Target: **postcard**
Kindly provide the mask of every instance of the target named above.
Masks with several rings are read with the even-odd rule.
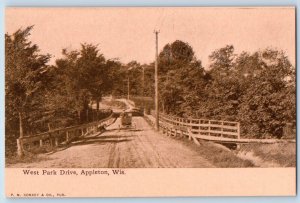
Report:
[[[296,196],[296,102],[295,7],[95,7],[85,8],[7,7],[5,17],[5,167],[6,196],[11,198],[26,197],[55,198],[72,197],[152,197],[185,196]]]

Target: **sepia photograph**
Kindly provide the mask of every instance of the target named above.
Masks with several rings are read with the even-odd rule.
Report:
[[[7,7],[5,16],[5,168],[10,169],[22,169],[22,175],[78,175],[85,176],[127,174],[126,169],[171,169],[180,168],[184,170],[217,168],[221,171],[227,169],[245,170],[259,168],[288,168],[295,172],[296,164],[296,64],[295,7],[155,7],[57,8],[21,8]]]

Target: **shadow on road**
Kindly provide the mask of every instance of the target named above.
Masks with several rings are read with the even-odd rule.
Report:
[[[124,137],[125,138],[116,138],[118,137],[103,139],[101,136],[101,138],[85,140],[80,142],[72,143],[72,146],[87,145],[91,144],[95,144],[112,143],[117,143],[130,141],[133,139],[128,139]]]
[[[58,152],[63,151],[71,147],[76,146],[81,146],[86,145],[97,144],[114,143],[118,143],[131,141],[133,136],[134,135],[128,135],[124,136],[120,135],[106,135],[104,136],[99,135],[95,136],[86,138],[82,138],[78,140],[74,141],[70,143],[67,146],[60,148],[52,152],[46,154],[48,155],[53,154]]]

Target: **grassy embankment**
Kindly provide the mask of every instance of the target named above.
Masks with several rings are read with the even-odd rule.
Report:
[[[252,160],[253,163],[258,166],[263,167],[295,167],[296,165],[296,143],[276,143],[272,144],[248,144],[242,145],[239,151],[238,152],[238,156],[244,159]]]
[[[222,145],[200,140],[200,146],[196,145],[193,141],[189,141],[187,138],[173,137],[171,138],[176,139],[185,145],[190,147],[203,157],[210,161],[215,167],[222,168],[233,168],[256,167],[262,167],[266,168],[271,167],[296,167],[296,143],[287,143],[265,144],[249,144],[241,145],[240,150],[231,150]]]

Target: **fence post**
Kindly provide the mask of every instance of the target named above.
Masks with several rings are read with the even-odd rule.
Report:
[[[209,124],[208,129],[208,133],[210,137],[211,133],[210,135],[211,126],[210,128],[211,121],[209,119],[208,124]]]
[[[192,135],[193,133],[189,127],[188,130],[189,138],[190,140],[193,139],[193,140],[196,145],[200,145],[200,144],[196,138]]]
[[[238,121],[237,125],[237,129],[238,139],[240,139],[240,123]]]
[[[237,135],[238,133],[237,138],[239,141],[240,137],[240,124],[238,121],[237,126]],[[237,148],[235,149],[239,150],[241,146],[239,145],[241,144],[237,144],[236,146]]]
[[[40,147],[44,146],[43,145],[43,140],[42,139],[38,142],[40,143]]]
[[[19,157],[22,157],[24,155],[23,148],[23,143],[21,139],[17,139],[17,153]]]
[[[222,134],[221,132],[221,137],[223,137],[223,126],[224,124],[222,120],[221,125],[222,126],[221,128]]]
[[[55,146],[58,146],[58,139],[59,138],[55,137]]]
[[[54,145],[54,139],[52,135],[50,133],[49,136],[50,146],[53,147]]]
[[[69,131],[67,131],[66,134],[66,142],[70,141],[69,140]]]

